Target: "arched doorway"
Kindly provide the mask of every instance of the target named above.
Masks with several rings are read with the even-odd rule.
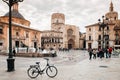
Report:
[[[74,48],[74,40],[72,39],[71,38],[68,42],[68,49],[70,49]]]

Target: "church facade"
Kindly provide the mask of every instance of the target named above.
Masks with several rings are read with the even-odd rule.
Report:
[[[79,32],[79,28],[74,25],[65,24],[65,15],[61,13],[53,13],[51,17],[51,30],[47,32],[48,31],[43,31],[43,33],[41,37],[43,38],[41,38],[43,42],[42,45],[42,47],[48,48],[52,48],[51,47],[55,49],[64,48],[69,49],[73,49],[80,48],[79,44],[80,42]],[[45,36],[44,34],[46,34],[46,36]],[[46,37],[48,36],[49,34],[49,37]],[[45,42],[48,41],[48,43]]]
[[[103,29],[99,27],[99,23],[97,23],[90,25],[86,26],[86,46],[87,50],[89,48],[102,48],[103,45],[105,47],[103,48],[114,47],[116,45],[120,45],[120,19],[118,19],[118,13],[115,11],[114,10],[113,4],[112,2],[110,3],[109,12],[105,14],[105,18],[106,18],[108,19],[103,21],[107,23],[107,25],[104,29],[104,34],[103,33]],[[104,40],[104,45],[103,43]],[[104,35],[104,37],[102,36]]]

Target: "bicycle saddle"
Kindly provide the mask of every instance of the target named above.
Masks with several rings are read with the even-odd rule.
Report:
[[[48,58],[44,58],[46,60],[50,60]]]
[[[36,62],[36,64],[39,64],[41,62]]]

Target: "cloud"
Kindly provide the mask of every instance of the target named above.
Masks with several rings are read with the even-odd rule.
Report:
[[[51,17],[52,13],[60,12],[61,13],[65,14],[66,21],[66,25],[67,24],[75,25],[80,27],[80,31],[85,32],[85,26],[88,25],[96,23],[99,18],[103,15],[109,11],[109,7],[111,0],[73,0],[41,0],[24,0],[23,2],[19,3],[19,10],[21,14],[25,17],[25,19],[29,20],[31,23],[31,27],[33,27],[40,30],[47,30],[51,28]],[[8,12],[8,7],[5,3],[0,0],[0,6],[1,10],[0,11],[0,15],[3,15]],[[120,0],[114,0],[113,2],[114,6],[114,10],[118,12],[119,14],[120,15]],[[119,19],[120,17],[119,15]]]

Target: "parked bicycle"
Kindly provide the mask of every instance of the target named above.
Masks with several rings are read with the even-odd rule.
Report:
[[[30,65],[30,68],[28,68],[27,73],[30,78],[36,78],[40,73],[40,75],[44,74],[44,71],[46,71],[46,74],[51,78],[53,78],[57,75],[58,71],[56,67],[52,65],[49,64],[49,59],[48,58],[44,58],[47,62],[46,66],[42,69],[41,70],[40,63],[41,62],[36,62],[36,65]]]

